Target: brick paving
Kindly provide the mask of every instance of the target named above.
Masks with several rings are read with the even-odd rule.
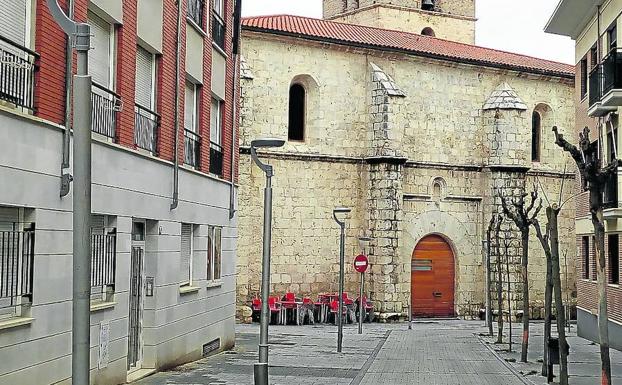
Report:
[[[301,326],[273,326],[270,330],[270,385],[389,385],[414,384],[437,385],[461,384],[468,385],[543,385],[547,380],[532,372],[539,371],[539,360],[541,349],[541,324],[534,324],[530,353],[530,364],[510,363],[505,359],[517,359],[520,345],[516,342],[514,354],[503,352],[504,346],[485,343],[486,338],[479,335],[485,331],[483,321],[425,321],[413,323],[413,330],[408,330],[407,324],[366,324],[364,335],[358,336],[356,325],[347,325],[345,329],[343,354],[336,353],[336,327],[329,325]],[[236,346],[233,351],[220,354],[149,377],[136,383],[142,385],[253,385],[253,364],[257,359],[258,325],[238,325]],[[571,334],[572,353],[570,369],[572,385],[596,384],[599,371],[598,347]],[[612,351],[612,361],[617,382],[622,381],[622,352]],[[515,328],[514,339],[519,340],[519,331]]]

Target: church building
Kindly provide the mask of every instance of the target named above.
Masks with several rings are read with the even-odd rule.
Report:
[[[250,161],[250,140],[266,136],[288,139],[283,148],[260,151],[260,156],[274,166],[271,296],[290,292],[311,297],[338,290],[339,228],[332,217],[334,207],[351,207],[346,229],[346,289],[352,298],[358,294],[359,278],[351,263],[361,251],[369,255],[370,267],[365,277],[365,293],[384,316],[407,314],[409,307],[416,316],[476,316],[486,299],[486,231],[492,215],[501,212],[501,196],[511,199],[538,186],[541,198],[558,199],[563,184],[563,200],[573,195],[574,169],[564,153],[554,144],[553,125],[570,134],[574,129],[574,66],[541,59],[475,46],[475,0],[324,0],[324,18],[320,19],[284,15],[253,17],[243,20],[239,184],[239,227],[237,284],[238,305],[247,305],[260,292],[264,173]],[[571,301],[575,292],[575,270],[574,205],[567,205],[560,215],[561,251],[567,256],[563,287]],[[514,226],[506,221],[501,230],[505,247],[492,248],[509,260],[513,304],[520,304],[520,238]],[[532,231],[529,270],[532,308],[537,318],[544,301],[545,258],[537,239]]]

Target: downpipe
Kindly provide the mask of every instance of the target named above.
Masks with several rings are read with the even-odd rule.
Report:
[[[180,42],[181,38],[181,1],[177,0],[177,20],[176,43],[175,91],[174,126],[174,157],[173,180],[173,191],[172,202],[169,210],[174,210],[178,207],[179,201],[179,138],[178,140],[179,132],[179,102],[180,65],[180,52],[181,46]]]
[[[236,212],[235,203],[235,154],[238,148],[236,133],[236,128],[238,121],[238,103],[236,98],[238,94],[239,78],[239,57],[241,34],[241,18],[242,0],[237,0],[235,4],[234,17],[234,25],[233,50],[234,72],[232,99],[231,145],[230,162],[230,193],[229,216],[230,220],[234,218]]]

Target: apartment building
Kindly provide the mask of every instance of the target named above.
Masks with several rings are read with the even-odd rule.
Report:
[[[618,156],[621,142],[618,134],[619,114],[622,103],[622,52],[618,47],[618,41],[622,41],[620,31],[622,27],[622,2],[613,0],[561,0],[546,27],[547,32],[568,36],[576,41],[575,61],[576,65],[576,132],[566,134],[577,143],[579,133],[585,126],[591,129],[591,140],[598,140],[599,126],[602,133],[604,154],[603,161],[608,162]],[[577,280],[578,302],[577,315],[579,336],[599,342],[597,321],[598,309],[597,264],[594,249],[594,233],[589,210],[588,193],[584,193],[577,198],[576,221],[576,232],[577,256],[580,263]],[[618,175],[610,179],[604,195],[605,208],[604,212],[606,233],[605,242],[610,346],[622,350],[622,289],[620,285],[620,239],[622,235],[622,211],[620,204],[620,179]]]
[[[72,9],[76,20],[90,23],[92,35],[89,72],[92,77],[93,222],[92,237],[91,376],[93,384],[117,384],[233,346],[234,341],[235,277],[237,222],[235,202],[237,171],[236,145],[236,55],[233,50],[235,0],[64,0],[58,2],[68,12]],[[72,227],[72,186],[67,190],[65,173],[70,175],[71,112],[69,108],[66,76],[70,67],[75,74],[75,57],[67,53],[68,39],[54,21],[44,0],[0,0],[0,235],[0,385],[71,384]]]

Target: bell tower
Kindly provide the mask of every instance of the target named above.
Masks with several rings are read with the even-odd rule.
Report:
[[[396,30],[432,36],[443,39],[470,44],[475,44],[475,0],[323,0],[323,15],[324,19],[373,27]]]

